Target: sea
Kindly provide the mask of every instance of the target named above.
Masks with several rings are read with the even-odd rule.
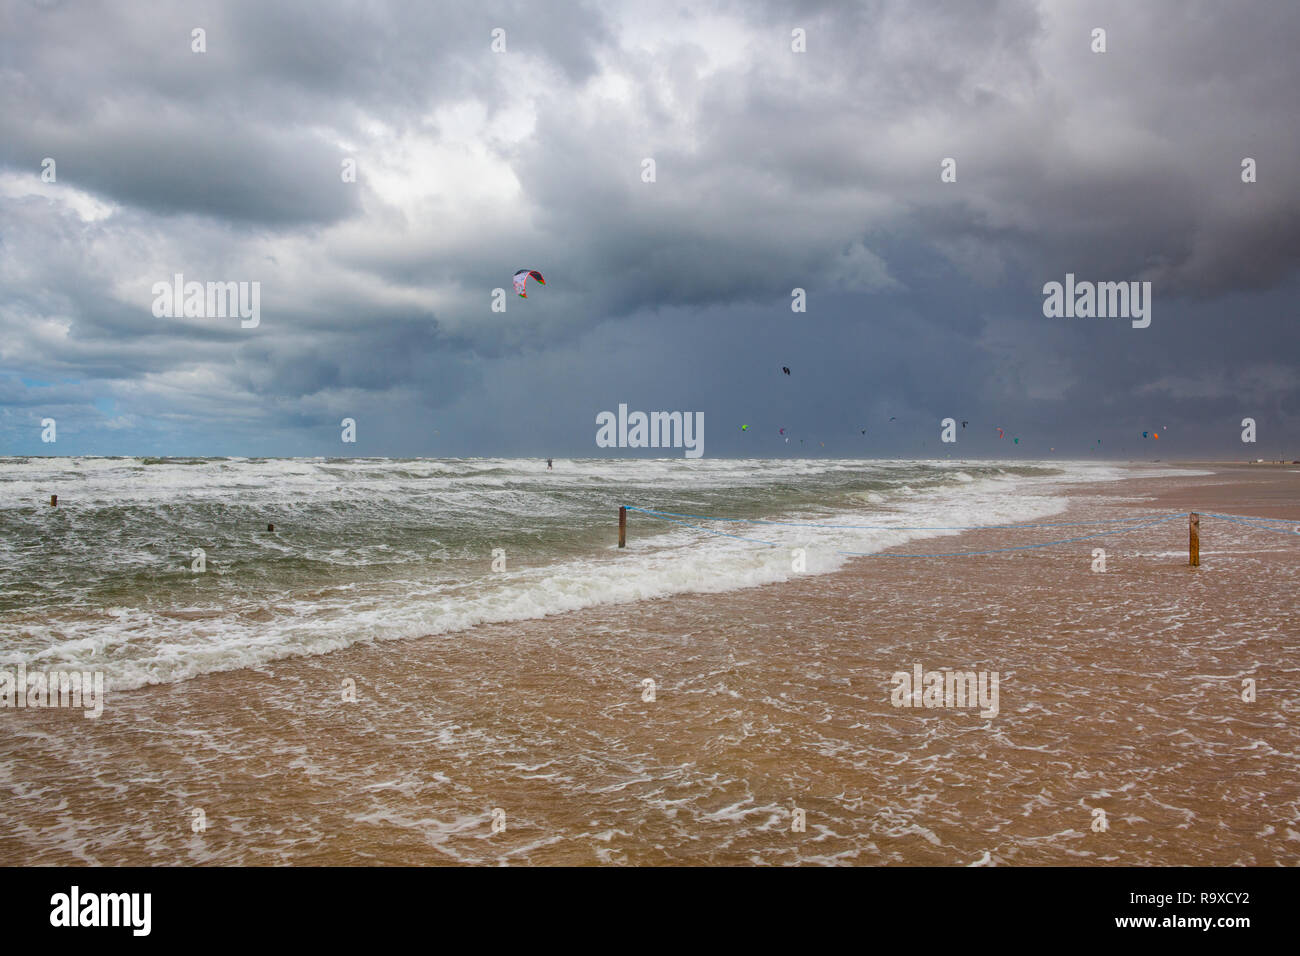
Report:
[[[531,619],[588,607],[694,592],[722,592],[837,570],[855,554],[870,554],[906,542],[958,534],[958,529],[1039,520],[1061,512],[1069,483],[1105,481],[1135,474],[1131,468],[1095,462],[599,459],[530,460],[494,459],[12,457],[0,459],[0,665],[101,671],[114,691],[179,681],[292,656],[323,654],[357,644],[460,632],[484,623]],[[614,559],[620,506],[628,506],[628,547]]]

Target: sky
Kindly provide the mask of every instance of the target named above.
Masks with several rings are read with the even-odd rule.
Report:
[[[597,448],[596,415],[618,410],[703,412],[706,456],[1300,458],[1300,56],[1300,5],[1290,0],[1040,3],[1023,0],[948,2],[433,3],[249,2],[127,4],[70,0],[0,0],[0,455],[463,456],[659,456],[663,451]],[[1151,283],[1150,321],[1044,315],[1044,285],[1076,281]],[[257,326],[226,316],[157,315],[155,284],[185,281],[259,283]],[[541,270],[547,284],[516,298],[510,278],[520,268]],[[952,445],[940,441],[942,419],[968,422]],[[1255,421],[1256,443],[1242,442],[1243,418]],[[356,442],[343,442],[343,418],[354,420]]]

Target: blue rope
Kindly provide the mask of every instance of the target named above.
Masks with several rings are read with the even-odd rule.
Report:
[[[643,512],[661,519],[706,532],[713,535],[727,537],[743,541],[765,545],[771,547],[781,547],[778,543],[731,534],[706,528],[673,518],[664,517],[650,512]],[[643,509],[634,509],[640,511]]]
[[[1267,530],[1300,536],[1300,531],[1289,528],[1280,528],[1254,523],[1256,522],[1282,520],[1284,519],[1272,519],[1225,515],[1210,513],[1201,513],[1208,517],[1218,518],[1260,530]]]
[[[1256,516],[1249,516],[1227,515],[1205,512],[1197,512],[1203,516],[1223,518],[1231,520],[1235,519],[1245,521],[1259,522],[1264,521],[1268,521],[1285,520],[1283,519],[1276,519],[1264,518]]]
[[[891,554],[867,552],[835,551],[835,553],[850,556],[893,558],[926,558],[959,557],[1036,549],[1128,532],[1186,516],[1187,512],[1166,516],[1140,524],[1118,529],[1112,529],[1093,534],[1058,540],[1032,545],[992,549],[979,551],[924,554]],[[630,510],[634,510],[710,534],[773,547],[789,547],[784,544],[717,531],[664,515],[668,514],[628,506]],[[883,530],[976,530],[972,529],[910,529],[887,528]],[[737,519],[716,519],[721,520],[741,520]]]
[[[940,530],[970,531],[975,530],[1068,527],[1147,521],[1158,516],[1146,515],[1136,517],[1074,522],[967,526],[831,525],[810,523],[778,521],[759,519],[727,518],[665,512],[625,505],[628,511],[636,511],[663,518],[688,518],[698,520],[719,521],[838,530],[888,530],[921,531]],[[1171,517],[1184,516],[1189,513],[1184,512]]]
[[[1145,523],[1072,538],[1061,539],[1040,544],[993,549],[978,551],[928,554],[872,554],[840,551],[840,554],[889,558],[924,558],[973,556],[1005,552],[1029,550],[1109,536],[1148,527],[1186,516],[1186,513],[1172,515]]]

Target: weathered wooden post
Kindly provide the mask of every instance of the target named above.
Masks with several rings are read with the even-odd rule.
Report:
[[[1199,567],[1200,563],[1199,556],[1199,515],[1196,513],[1189,513],[1189,565],[1193,567]]]
[[[619,511],[619,523],[618,548],[624,548],[626,544],[626,535],[627,511],[625,506],[620,506]]]
[[[50,507],[57,507],[58,499],[57,493],[50,496]]]

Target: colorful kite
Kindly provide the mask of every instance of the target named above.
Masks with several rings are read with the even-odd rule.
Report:
[[[526,289],[527,280],[531,277],[541,284],[547,285],[541,273],[536,270],[528,270],[524,269],[516,272],[513,277],[514,289],[520,297],[527,298]]]

